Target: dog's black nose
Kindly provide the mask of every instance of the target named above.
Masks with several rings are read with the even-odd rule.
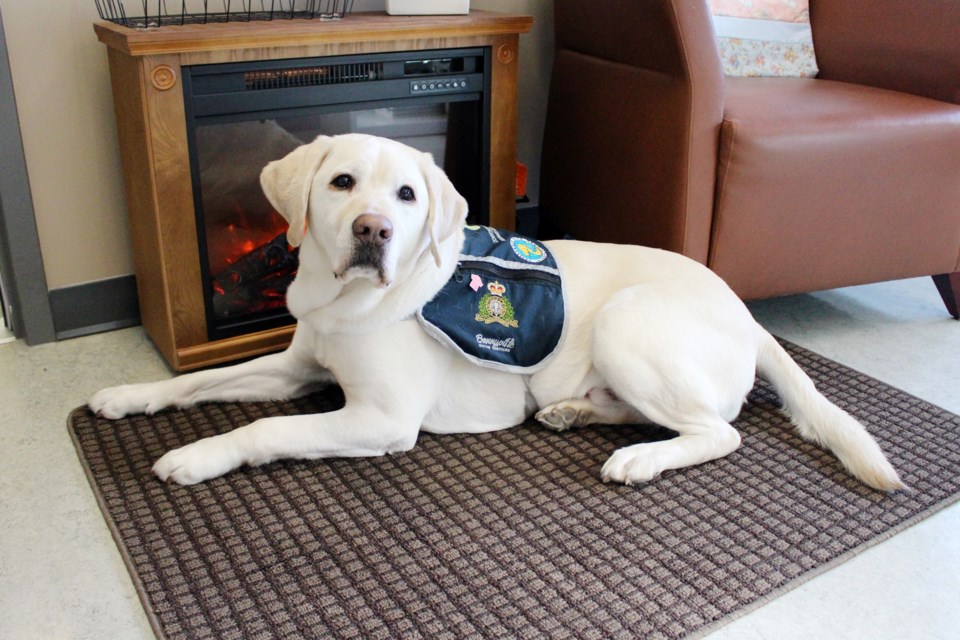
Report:
[[[362,214],[355,219],[352,228],[354,236],[363,243],[371,243],[377,246],[382,246],[388,242],[391,238],[393,233],[393,225],[386,217],[378,214]]]

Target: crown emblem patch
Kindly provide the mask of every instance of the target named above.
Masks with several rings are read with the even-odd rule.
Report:
[[[505,295],[506,287],[498,281],[492,281],[487,286],[487,293],[482,296],[478,304],[478,312],[474,320],[488,324],[497,323],[507,327],[518,328],[518,322],[515,318],[512,304]]]

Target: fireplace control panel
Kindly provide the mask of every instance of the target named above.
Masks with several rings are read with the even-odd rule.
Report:
[[[488,75],[487,50],[473,48],[421,53],[414,58],[407,52],[267,61],[197,65],[186,67],[184,73],[185,98],[188,115],[194,118],[241,118],[240,114],[272,112],[282,109],[317,109],[333,110],[333,106],[361,102],[370,103],[419,98],[430,100],[454,99],[455,94],[464,94],[457,99],[479,99],[487,90]],[[465,94],[476,94],[470,98]]]
[[[455,78],[429,79],[421,79],[410,82],[410,91],[411,95],[431,94],[449,92],[459,92],[468,88],[469,83],[467,78]]]

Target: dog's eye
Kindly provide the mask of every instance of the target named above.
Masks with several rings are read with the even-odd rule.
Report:
[[[398,191],[398,195],[399,199],[405,202],[412,202],[416,200],[415,192],[411,187],[407,186],[402,186]]]
[[[352,176],[348,174],[342,174],[335,177],[330,184],[337,189],[348,190],[354,186],[355,182]]]

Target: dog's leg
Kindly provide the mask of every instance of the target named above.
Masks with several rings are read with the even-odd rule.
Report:
[[[536,418],[544,427],[557,431],[564,431],[571,428],[595,424],[634,424],[648,422],[643,415],[630,405],[619,400],[608,389],[593,388],[582,398],[571,398],[546,406],[536,414]]]
[[[413,416],[393,416],[371,406],[349,407],[322,414],[266,418],[217,436],[209,437],[168,452],[154,464],[153,471],[162,480],[186,485],[198,483],[224,474],[245,464],[254,466],[285,458],[307,459],[378,456],[410,450],[414,445],[419,431],[419,421]]]
[[[603,479],[631,484],[653,480],[664,471],[698,464],[728,455],[738,448],[741,437],[731,425],[754,381],[755,358],[752,321],[737,299],[708,290],[702,293],[714,298],[708,306],[691,306],[687,293],[658,285],[638,287],[621,292],[599,313],[594,326],[594,366],[617,397],[654,423],[675,431],[680,435],[671,440],[629,446],[615,451],[600,471]]]
[[[183,407],[210,401],[253,401],[286,399],[302,395],[321,385],[334,382],[332,375],[313,360],[312,351],[299,344],[295,337],[293,344],[284,352],[265,356],[237,365],[182,375],[171,379],[156,382],[117,386],[98,391],[88,402],[89,409],[103,417],[113,419],[136,413],[152,413],[168,407]]]
[[[601,469],[602,480],[634,484],[655,480],[665,470],[687,467],[723,457],[735,451],[740,446],[740,437],[737,431],[718,416],[704,416],[700,421],[673,421],[662,417],[654,421],[678,432],[679,436],[671,440],[627,446],[614,452]]]
[[[610,363],[602,359],[597,362],[598,369],[606,373],[614,392],[652,422],[677,432],[679,436],[671,440],[639,444],[619,449],[610,457],[601,470],[603,480],[634,484],[654,480],[664,471],[698,464],[725,456],[736,450],[740,444],[740,435],[720,414],[720,408],[731,403],[721,400],[729,393],[722,393],[714,377],[705,373],[697,359],[678,355],[665,362],[655,355],[645,358],[641,353],[633,352],[628,355],[617,355],[616,372],[606,370]],[[746,391],[737,391],[741,403]],[[632,362],[623,361],[631,356]]]
[[[415,320],[410,319],[371,333],[342,334],[327,348],[326,356],[344,392],[346,402],[342,409],[321,414],[265,418],[220,435],[198,441],[167,453],[154,464],[154,472],[162,479],[184,484],[193,484],[221,475],[242,465],[258,465],[285,458],[315,459],[319,458],[376,456],[404,451],[413,447],[424,419],[436,402],[454,356],[421,331]],[[416,360],[418,367],[408,366]]]

